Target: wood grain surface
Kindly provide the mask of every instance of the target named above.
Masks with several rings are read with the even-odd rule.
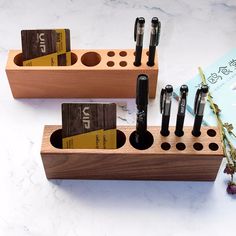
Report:
[[[219,168],[223,157],[223,152],[217,128],[211,127],[202,127],[202,133],[200,137],[196,138],[191,133],[192,127],[185,127],[184,132],[184,136],[178,137],[174,135],[174,127],[170,127],[170,135],[166,137],[160,136],[160,127],[149,127],[149,131],[153,135],[154,141],[150,148],[143,150],[137,150],[130,144],[129,137],[135,128],[122,126],[117,128],[125,134],[126,140],[123,146],[115,150],[103,149],[62,149],[53,147],[50,141],[56,142],[51,138],[60,140],[60,136],[51,135],[56,131],[60,130],[61,126],[51,126],[45,126],[41,151],[41,155],[47,178],[72,179],[111,179],[152,180],[183,180],[206,181],[211,181],[215,180]],[[169,150],[163,150],[163,143],[171,145]],[[208,133],[211,135],[217,133],[214,137],[209,136]],[[201,146],[203,150],[198,150]],[[185,144],[185,150],[182,150]]]
[[[142,64],[139,68],[133,65],[134,59],[134,49],[113,49],[109,50],[72,50],[72,66],[47,66],[43,67],[39,66],[35,67],[22,66],[22,55],[20,50],[10,50],[6,67],[6,71],[12,93],[15,98],[130,98],[135,97],[136,89],[136,81],[139,74],[147,74],[149,78],[149,94],[150,98],[155,98],[158,74],[158,67],[157,54],[155,60],[155,64],[152,68],[146,65],[148,60],[147,49],[143,49]]]

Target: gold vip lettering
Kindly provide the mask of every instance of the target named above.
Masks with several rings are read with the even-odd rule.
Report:
[[[45,36],[45,34],[43,33],[38,33],[37,36],[37,41],[39,42],[39,46],[42,53],[45,53],[46,51]]]
[[[88,111],[89,109],[89,107],[84,107],[82,112],[83,116],[82,119],[84,126],[86,129],[90,129],[90,115]]]

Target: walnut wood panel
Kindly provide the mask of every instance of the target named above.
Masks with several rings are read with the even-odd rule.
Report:
[[[26,66],[22,66],[22,60],[21,51],[17,50],[10,50],[6,67],[6,71],[12,93],[15,98],[128,98],[135,97],[137,76],[143,73],[149,75],[150,93],[150,98],[155,98],[156,94],[156,90],[158,73],[158,67],[157,54],[155,60],[155,65],[152,67],[145,65],[148,60],[147,52],[144,48],[142,59],[142,65],[138,67],[133,66],[134,58],[134,50],[129,49],[94,50],[76,50],[72,51],[72,66]]]
[[[140,179],[161,180],[187,180],[212,181],[215,179],[223,157],[223,152],[217,128],[211,127],[203,127],[201,136],[197,138],[191,135],[191,127],[185,127],[185,133],[183,137],[176,137],[174,134],[174,127],[170,128],[170,135],[167,137],[160,136],[160,127],[149,127],[149,131],[154,136],[154,141],[151,147],[145,150],[137,150],[130,144],[129,139],[130,134],[134,131],[134,127],[118,127],[118,129],[124,133],[126,137],[126,141],[124,145],[118,149],[113,150],[103,149],[64,149],[56,148],[51,145],[50,139],[55,131],[62,128],[59,126],[45,126],[42,143],[41,154],[47,178],[78,179],[131,179],[136,180]],[[168,142],[171,146],[169,150],[162,150],[161,145]],[[195,143],[202,144],[203,150],[196,150],[193,146]],[[177,142],[185,145],[185,149],[181,151],[176,146]],[[216,131],[216,136],[212,137],[207,134],[209,129],[211,132]],[[181,149],[184,147],[180,145]]]

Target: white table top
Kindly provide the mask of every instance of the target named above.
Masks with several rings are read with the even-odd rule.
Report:
[[[236,37],[235,25],[236,13],[236,0],[209,0],[189,1],[185,0],[173,1],[169,0],[151,1],[106,0],[102,1],[48,1],[44,0],[37,4],[32,1],[8,1],[0,0],[0,122],[0,161],[0,235],[7,236],[22,236],[81,235],[86,236],[155,235],[228,235],[235,232],[233,223],[236,209],[235,197],[229,196],[225,191],[228,178],[223,172],[223,164],[215,182],[172,182],[150,181],[122,181],[46,180],[40,155],[40,148],[44,124],[61,124],[61,115],[60,106],[62,102],[81,100],[13,99],[4,70],[6,63],[8,49],[21,49],[20,29],[70,27],[71,33],[72,48],[132,48],[136,45],[133,40],[133,26],[136,16],[144,16],[147,22],[144,43],[148,48],[150,19],[154,16],[158,16],[162,23],[162,31],[159,48],[159,64],[160,68],[157,99],[149,101],[148,125],[160,125],[159,98],[159,90],[168,83],[177,86],[192,78],[197,72],[198,66],[205,67],[235,47]],[[128,100],[116,100],[119,105],[118,125],[135,125],[135,103],[133,98]],[[175,118],[177,103],[173,101],[171,124],[175,125]],[[187,113],[186,124],[192,126],[193,118]],[[122,110],[121,106],[126,101],[128,105],[128,111]]]

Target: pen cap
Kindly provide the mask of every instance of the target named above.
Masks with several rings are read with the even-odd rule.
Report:
[[[171,100],[173,89],[172,85],[166,85],[165,89],[163,89],[161,90],[160,103],[160,112],[163,113],[166,107],[166,103],[170,104],[171,102]],[[170,106],[167,107],[170,108]]]
[[[136,105],[139,106],[146,106],[148,103],[148,95],[149,87],[148,80],[148,76],[144,74],[140,74],[137,79],[136,96]]]
[[[207,94],[209,89],[208,85],[205,85],[205,84],[201,86],[201,91],[202,93]],[[205,95],[205,96],[206,96],[207,95]]]
[[[206,102],[206,98],[208,93],[209,88],[208,85],[204,85],[204,84],[200,87],[202,88],[197,89],[196,96],[195,94],[194,109],[194,114],[203,115],[205,102]]]
[[[137,37],[138,32],[139,34],[143,34],[143,30],[145,23],[145,19],[142,17],[137,17],[135,22],[134,33],[134,41],[136,41]]]
[[[172,94],[173,90],[173,89],[172,85],[166,85],[165,89],[167,94],[170,93],[168,94]]]
[[[153,17],[151,23],[152,23],[152,27],[157,27],[159,22],[159,21],[157,17]]]
[[[185,112],[187,103],[188,87],[187,85],[182,85],[180,88],[180,93],[178,107],[178,111],[177,115],[185,115]]]
[[[161,24],[158,18],[157,17],[153,17],[151,23],[152,28],[151,32],[150,45],[154,46],[158,46],[159,42],[160,34]]]
[[[187,95],[188,91],[188,86],[186,85],[182,85],[180,88],[180,92],[181,94],[186,93]]]

